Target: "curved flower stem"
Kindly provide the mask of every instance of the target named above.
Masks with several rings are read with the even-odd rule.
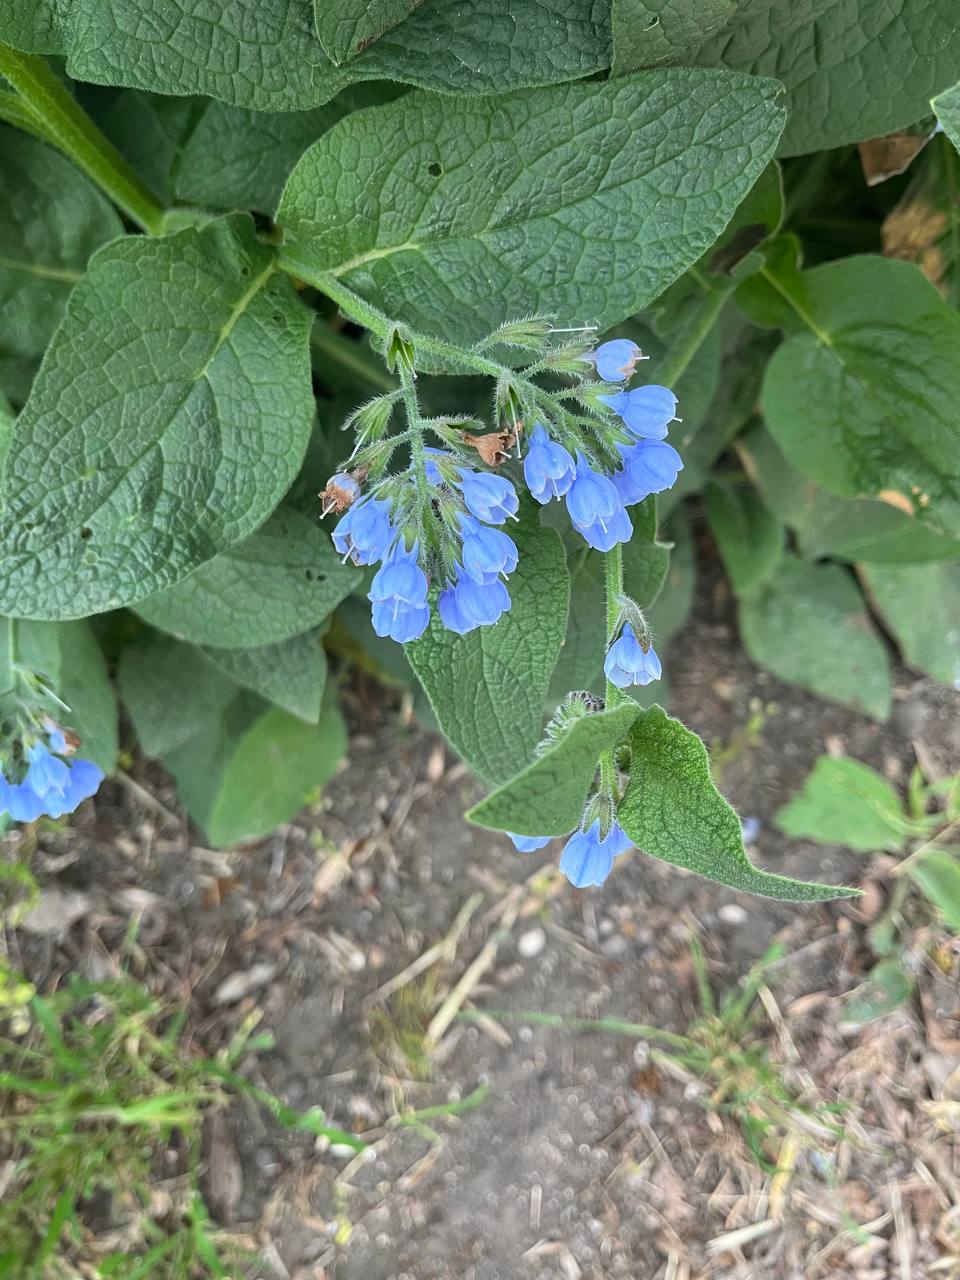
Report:
[[[623,593],[623,552],[621,544],[616,544],[604,557],[606,608],[606,648],[614,641],[620,614],[619,598]],[[599,764],[601,793],[609,795],[615,803],[619,800],[617,774],[613,750],[608,748],[600,756]],[[608,710],[623,701],[623,693],[608,679],[605,686],[605,706]]]
[[[18,93],[25,104],[23,123],[32,123],[33,130],[55,145],[92,179],[129,218],[150,234],[161,234],[165,210],[116,149],[93,123],[42,58],[20,52],[0,43],[0,73]]]
[[[345,315],[385,340],[397,324],[374,305],[368,302],[335,277],[315,270],[308,265],[294,258],[286,256],[281,249],[278,264],[280,268],[298,277],[319,290],[337,304]],[[505,366],[480,354],[409,329],[410,340],[417,351],[432,356],[449,365],[457,372],[468,372],[496,378],[512,372]]]

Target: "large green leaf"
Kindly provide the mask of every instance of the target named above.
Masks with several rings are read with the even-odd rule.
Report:
[[[612,26],[613,36],[612,69],[614,75],[622,75],[659,62],[676,61],[700,47],[708,37],[723,29],[737,13],[738,0],[612,0]]]
[[[859,569],[872,603],[889,631],[895,638],[907,663],[951,688],[960,689],[960,562],[905,566],[863,565]]]
[[[630,703],[572,721],[560,740],[518,775],[494,791],[467,813],[467,818],[481,826],[528,835],[565,835],[579,825],[587,795],[596,773],[600,754],[622,741],[639,713],[637,705]]]
[[[800,792],[776,814],[776,823],[787,836],[845,845],[860,852],[871,852],[882,849],[897,852],[901,850],[911,830],[898,795],[886,780],[869,766],[852,759],[820,756]]]
[[[456,341],[474,341],[503,321],[505,297],[512,314],[546,312],[607,328],[652,300],[712,243],[768,161],[784,124],[777,82],[702,70],[660,70],[614,81],[575,84],[487,99],[444,100],[419,93],[342,120],[306,152],[287,183],[277,216],[284,229],[283,256],[289,269],[319,281],[329,274],[394,317]]]
[[[108,774],[115,768],[118,749],[117,707],[102,653],[88,623],[83,621],[54,624],[42,622],[13,621],[16,631],[18,660],[26,667],[47,676],[67,709],[54,717],[80,737],[79,757],[92,760]]]
[[[327,662],[320,629],[313,629],[282,642],[258,648],[232,649],[206,647],[201,651],[221,671],[238,683],[309,723],[317,724],[327,677]]]
[[[897,0],[894,5],[875,0],[740,0],[738,18],[726,29],[708,39],[690,59],[700,65],[720,65],[779,78],[787,86],[791,110],[780,153],[795,156],[885,134],[918,121],[929,112],[929,97],[960,78],[960,24],[955,0]]]
[[[895,564],[912,564],[960,557],[960,539],[946,538],[916,519],[909,503],[907,512],[888,501],[869,499],[845,499],[826,492],[791,466],[770,434],[759,423],[737,438],[736,449],[750,476],[758,486],[769,507],[795,532],[800,552],[809,560],[831,555],[850,560]],[[895,494],[890,495],[897,502],[901,501]]]
[[[242,694],[222,715],[209,722],[198,735],[165,756],[164,761],[176,779],[178,792],[192,818],[204,829],[211,844],[219,848],[261,836],[293,817],[309,797],[332,777],[346,748],[346,733],[342,718],[334,706],[326,706],[315,726],[277,708],[270,709],[250,694]]]
[[[100,249],[74,293],[26,404],[15,425],[0,497],[0,539],[5,549],[0,575],[0,610],[23,616],[64,619],[131,603],[168,586],[257,528],[289,487],[303,455],[313,415],[308,346],[311,315],[299,302],[288,280],[275,272],[272,252],[258,243],[249,219],[236,215],[162,239],[127,237]]]
[[[67,296],[84,271],[89,257],[99,246],[123,233],[123,226],[113,209],[68,160],[41,142],[11,129],[0,128],[0,164],[4,177],[0,190],[0,351],[4,356],[28,359],[42,355],[62,315]]]
[[[609,9],[604,0],[512,0],[511,5],[463,4],[461,0],[425,0],[408,20],[396,26],[341,69],[327,59],[314,28],[313,0],[163,0],[27,0],[0,0],[0,29],[6,42],[28,51],[64,54],[72,77],[100,84],[117,84],[175,95],[201,94],[265,111],[286,111],[323,105],[349,83],[379,79],[397,80],[449,93],[496,93],[526,86],[556,83],[588,75],[609,66]]]
[[[137,612],[153,625],[192,643],[227,648],[247,649],[275,644],[318,625],[360,583],[360,571],[341,563],[328,538],[315,522],[292,509],[280,508],[255,534],[209,561],[183,581],[137,604]]]
[[[372,44],[390,29],[410,16],[423,0],[334,0],[314,0],[317,33],[327,55],[337,64],[347,62]]]
[[[204,731],[237,696],[238,690],[234,681],[208,661],[199,650],[164,635],[150,631],[124,647],[118,669],[120,691],[143,751],[149,756],[163,756]]]
[[[743,595],[755,588],[774,572],[782,554],[784,533],[782,525],[753,490],[736,487],[716,479],[708,485],[706,492],[707,513],[734,591],[738,595]]]
[[[837,564],[812,565],[788,555],[783,558],[776,574],[740,602],[738,616],[742,640],[751,659],[780,678],[884,721],[889,716],[891,696],[889,662],[886,649],[872,627],[861,596],[851,575]]]
[[[960,535],[960,318],[913,265],[866,255],[845,259],[800,274],[781,258],[778,274],[766,267],[760,278],[789,306],[803,330],[787,339],[771,360],[765,376],[762,399],[767,425],[790,462],[825,489],[844,497],[873,497],[891,492],[912,509],[918,521],[946,535]]]
[[[513,607],[495,626],[480,628],[462,637],[444,629],[435,611],[423,638],[406,647],[405,653],[428,696],[440,726],[458,752],[483,777],[492,783],[504,782],[527,766],[541,735],[547,689],[566,630],[569,604],[569,579],[562,544],[556,532],[539,524],[539,510],[531,501],[522,505],[520,522],[511,532],[520,551],[519,566],[508,582]]]
[[[657,706],[641,712],[630,733],[631,775],[617,815],[625,832],[639,849],[654,857],[688,869],[726,886],[767,897],[798,901],[819,901],[854,895],[855,890],[801,881],[761,871],[751,865],[744,849],[739,818],[712,782],[706,749],[698,736]]]

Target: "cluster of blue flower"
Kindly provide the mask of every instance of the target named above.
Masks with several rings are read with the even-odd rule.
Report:
[[[512,603],[503,580],[518,564],[517,546],[507,534],[495,527],[516,514],[520,502],[512,484],[505,477],[458,466],[455,485],[467,510],[458,515],[460,542],[454,580],[443,587],[436,605],[443,626],[459,635],[496,622]],[[389,502],[368,494],[352,503],[332,534],[338,552],[360,566],[381,562],[369,592],[376,635],[404,643],[420,638],[429,623],[428,579],[419,563],[419,547],[407,548],[400,530],[391,522]],[[335,489],[357,498],[360,486],[350,475],[340,474],[328,481],[327,491]],[[443,478],[435,460],[429,458],[426,467],[428,482],[439,485]]]
[[[574,458],[565,447],[551,439],[543,423],[535,424],[523,467],[526,483],[533,497],[542,504],[564,497],[572,524],[593,548],[605,552],[630,539],[633,529],[626,508],[672,486],[682,466],[681,457],[665,440],[669,424],[675,418],[677,399],[666,387],[651,384],[598,397],[620,417],[631,443],[617,445],[622,465],[609,476],[592,468],[582,451]],[[616,339],[600,345],[589,357],[604,381],[619,381],[630,377],[641,356],[640,348],[629,339]]]
[[[580,450],[575,459],[565,447],[551,438],[543,422],[533,426],[522,472],[531,494],[541,505],[564,497],[571,521],[592,548],[605,552],[630,539],[634,530],[626,508],[671,486],[683,464],[678,454],[664,439],[675,414],[677,399],[665,386],[649,385],[598,397],[620,418],[630,443],[617,445],[622,465],[610,476],[594,469]],[[515,489],[506,477],[461,466],[451,454],[427,449],[426,478],[435,486],[445,482],[438,463],[442,461],[466,509],[457,516],[460,538],[453,579],[444,584],[436,604],[442,625],[460,635],[497,622],[512,604],[504,579],[517,567],[517,545],[498,526],[517,513],[519,503]],[[340,504],[349,506],[332,535],[338,552],[358,565],[381,564],[369,591],[375,633],[405,644],[420,637],[429,623],[428,578],[421,565],[418,545],[408,548],[400,530],[392,523],[390,502],[371,494],[361,496],[356,478],[342,472],[331,478],[324,493],[336,493]],[[608,677],[622,687],[659,678],[660,670],[655,653],[643,649],[628,627],[611,652],[618,650]],[[628,380],[641,356],[640,348],[628,339],[613,339],[584,356],[606,382]]]
[[[559,869],[574,886],[579,888],[602,885],[612,869],[614,858],[631,848],[631,842],[618,823],[614,822],[606,836],[601,839],[599,819],[595,819],[586,830],[578,829],[567,840],[560,859]],[[522,853],[534,852],[544,847],[552,837],[525,836],[507,833],[517,850]]]
[[[31,822],[43,815],[58,818],[73,811],[84,800],[96,792],[105,776],[99,767],[89,760],[68,758],[69,748],[62,730],[51,724],[47,726],[46,739],[38,739],[24,749],[23,756],[27,766],[21,781],[13,782],[0,770],[0,814],[6,812],[14,821]],[[13,773],[13,765],[7,764],[4,768]]]

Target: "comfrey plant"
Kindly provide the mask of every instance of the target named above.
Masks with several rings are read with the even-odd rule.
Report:
[[[355,663],[403,685],[489,791],[467,817],[527,848],[562,836],[561,869],[575,885],[601,884],[628,846],[742,890],[795,899],[825,899],[847,891],[761,872],[748,861],[739,821],[713,784],[703,743],[665,710],[670,642],[693,596],[693,520],[704,520],[726,568],[744,645],[758,666],[882,722],[891,707],[889,645],[938,682],[960,681],[957,611],[960,332],[953,144],[960,136],[960,48],[952,0],[905,1],[897,25],[878,29],[868,0],[799,18],[787,0],[707,16],[681,3],[687,22],[653,25],[631,5],[524,3],[483,9],[451,0],[371,7],[365,0],[225,0],[211,26],[206,0],[156,3],[153,26],[117,20],[117,2],[0,0],[0,697],[20,697],[20,671],[40,672],[59,701],[3,721],[4,821],[67,810],[118,760],[116,688],[141,752],[162,762],[208,844],[262,837],[325,785],[348,746],[336,696]],[[866,186],[856,143],[909,126],[919,149],[910,176]],[[922,249],[896,238],[916,200],[933,213]],[[910,75],[877,84],[878,67],[898,67],[902,46],[911,48]],[[812,71],[807,53],[814,36],[833,56]],[[931,5],[943,40],[927,41]]]

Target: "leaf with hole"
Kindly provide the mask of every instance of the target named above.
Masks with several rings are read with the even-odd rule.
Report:
[[[137,612],[149,623],[191,643],[226,648],[251,649],[278,643],[318,625],[361,581],[360,571],[341,562],[327,536],[312,520],[296,511],[280,507],[256,533],[200,567],[189,578],[137,604]]]
[[[307,151],[288,180],[277,216],[284,229],[282,255],[289,270],[313,281],[330,276],[390,315],[455,342],[472,343],[503,322],[503,296],[509,294],[511,315],[544,312],[606,328],[650,302],[712,244],[771,156],[784,121],[778,85],[771,81],[700,70],[669,70],[603,82],[580,83],[493,98],[448,100],[416,93],[340,122]]]
[[[232,216],[166,238],[126,237],[100,249],[74,292],[14,431],[0,495],[0,536],[5,552],[0,570],[0,609],[23,616],[62,619],[130,604],[167,587],[254,531],[274,508],[296,474],[314,417],[308,347],[310,317],[245,216]]]

